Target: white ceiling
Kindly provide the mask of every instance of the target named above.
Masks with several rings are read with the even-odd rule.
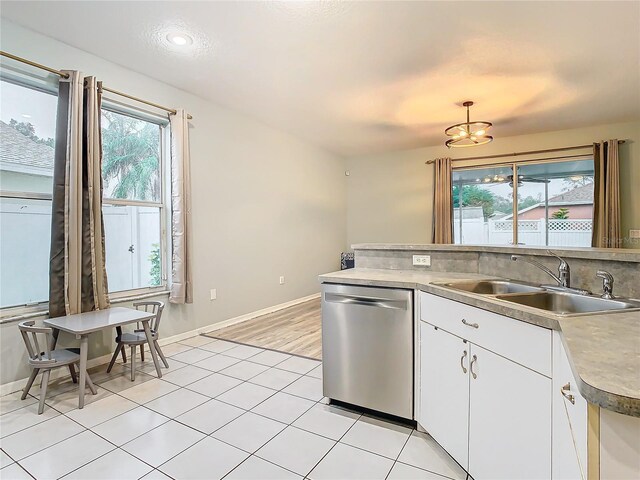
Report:
[[[444,127],[464,120],[464,110],[458,105],[466,99],[475,100],[471,118],[494,122],[494,136],[507,136],[640,119],[640,2],[174,2],[22,2],[2,1],[2,17],[139,72],[247,114],[339,154],[353,155],[444,143]],[[185,31],[195,38],[194,46],[185,52],[167,48],[158,41],[170,30]]]

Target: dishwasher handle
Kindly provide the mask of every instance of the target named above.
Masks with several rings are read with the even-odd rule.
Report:
[[[358,305],[392,309],[406,310],[408,301],[393,299],[360,295],[329,293],[325,293],[324,298],[325,302],[352,305]]]

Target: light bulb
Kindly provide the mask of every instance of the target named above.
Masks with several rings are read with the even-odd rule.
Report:
[[[190,36],[183,33],[169,33],[166,38],[169,42],[174,45],[179,46],[184,46],[193,44],[193,40]]]
[[[477,136],[481,136],[485,134],[486,133],[485,130],[481,129],[482,130],[478,130],[475,134]]]

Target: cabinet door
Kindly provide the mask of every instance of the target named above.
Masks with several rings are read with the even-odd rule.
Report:
[[[475,480],[547,479],[551,477],[551,379],[475,345],[472,345],[470,371],[469,458],[469,472]]]
[[[421,352],[420,404],[419,423],[458,463],[466,469],[468,461],[468,430],[469,384],[468,368],[470,344],[455,336],[424,322],[420,322]]]
[[[586,400],[580,395],[565,351],[558,333],[554,333],[553,391],[553,449],[552,456],[553,476],[554,480],[580,480],[586,478],[587,434],[587,409]],[[566,397],[571,396],[571,400]]]

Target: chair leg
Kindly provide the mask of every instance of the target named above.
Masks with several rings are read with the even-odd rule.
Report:
[[[74,365],[73,364],[69,364],[69,370],[71,375],[72,381],[74,384],[77,383],[77,377]]]
[[[169,364],[160,347],[157,340],[156,339],[153,343],[153,347],[155,347],[156,351],[160,357],[165,367],[165,368],[169,368]]]
[[[131,345],[130,359],[131,369],[131,382],[135,381],[135,351],[136,347],[135,345]]]
[[[39,415],[43,413],[44,408],[47,389],[51,370],[49,368],[43,372],[41,383],[41,388],[39,406],[38,413]]]
[[[114,365],[121,350],[124,352],[124,346],[122,343],[118,343],[107,369],[107,373],[109,373],[112,369],[113,365]]]
[[[127,363],[126,348],[125,350],[124,345],[121,351],[123,362],[123,363]]]
[[[140,351],[141,357],[141,361],[144,362],[144,345],[140,345]]]
[[[90,377],[88,373],[86,375],[86,383],[93,395],[95,395],[97,394],[97,390]]]
[[[27,396],[30,390],[39,371],[39,368],[33,368],[27,383],[23,391],[21,398],[21,400],[24,400]]]

